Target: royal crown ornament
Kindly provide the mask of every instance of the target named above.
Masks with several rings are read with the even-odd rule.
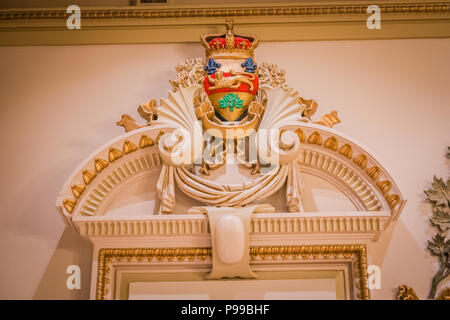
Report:
[[[238,121],[244,116],[251,102],[253,101],[258,89],[259,82],[258,77],[258,69],[253,60],[253,53],[258,44],[256,37],[249,35],[235,35],[233,29],[233,24],[231,20],[226,20],[226,33],[221,35],[214,35],[208,34],[201,37],[202,43],[206,50],[206,55],[207,63],[204,68],[206,75],[204,79],[204,87],[209,99],[217,114],[225,121]]]

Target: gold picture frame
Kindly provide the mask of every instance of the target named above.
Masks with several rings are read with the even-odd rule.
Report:
[[[250,260],[254,262],[258,260],[266,260],[270,259],[283,261],[290,260],[293,262],[315,261],[319,259],[328,261],[332,259],[342,259],[351,262],[354,267],[354,276],[356,280],[356,286],[359,290],[355,297],[364,300],[369,300],[370,296],[368,284],[367,267],[367,257],[366,246],[361,244],[354,245],[311,245],[289,246],[256,246],[250,248]],[[164,263],[169,262],[204,261],[212,257],[212,252],[211,248],[101,248],[98,253],[98,264],[96,294],[96,300],[106,300],[108,295],[112,290],[112,281],[110,281],[110,275],[114,273],[114,263],[126,261],[134,264],[139,263],[144,263],[150,261]]]

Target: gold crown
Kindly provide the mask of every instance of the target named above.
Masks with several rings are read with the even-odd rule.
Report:
[[[233,20],[226,20],[226,34],[206,34],[201,37],[201,42],[206,50],[206,59],[213,58],[232,58],[245,59],[253,56],[254,49],[258,46],[258,41],[256,37],[252,35],[235,35],[233,29]]]

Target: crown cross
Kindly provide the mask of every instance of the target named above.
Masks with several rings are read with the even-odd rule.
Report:
[[[207,59],[212,58],[232,58],[245,59],[253,57],[253,50],[258,46],[258,41],[256,37],[252,35],[238,34],[234,34],[234,26],[232,20],[226,20],[225,27],[226,25],[226,30],[225,34],[206,34],[201,37],[201,41],[206,50],[206,55]]]
[[[226,20],[226,48],[228,49],[235,48],[235,40],[233,28],[233,21],[231,20]]]

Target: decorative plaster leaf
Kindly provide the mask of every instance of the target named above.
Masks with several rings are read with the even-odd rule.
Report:
[[[119,126],[123,126],[125,130],[125,132],[129,132],[134,130],[146,126],[144,125],[138,125],[133,117],[127,114],[125,114],[121,116],[121,120],[115,123]]]
[[[450,300],[450,288],[448,287],[446,288],[442,291],[440,296],[435,300]]]
[[[174,128],[184,129],[189,133],[194,133],[194,124],[197,119],[194,110],[193,100],[195,92],[201,87],[199,86],[192,86],[185,88],[181,87],[175,92],[169,92],[169,96],[168,99],[161,99],[160,107],[157,108],[158,119],[154,121],[154,125],[167,125]]]
[[[176,68],[177,73],[174,79],[170,83],[173,87],[173,91],[177,91],[179,87],[180,88],[184,87],[184,88],[195,85],[200,85],[202,81],[204,74],[204,62],[202,58],[196,58],[192,59],[188,59],[178,65]]]
[[[400,300],[419,300],[419,299],[416,293],[413,288],[409,287],[405,285],[401,285],[398,289],[397,299]]]
[[[425,193],[428,197],[428,200],[437,206],[446,206],[448,207],[450,203],[450,181],[449,179],[445,185],[443,181],[444,180],[440,179],[439,179],[434,176],[434,182],[432,183],[433,189],[429,189],[428,191],[425,191]]]
[[[331,128],[336,124],[340,123],[341,121],[339,118],[336,110],[334,110],[330,113],[322,115],[321,120],[322,121],[315,122],[313,123],[326,126]]]
[[[444,183],[443,179],[438,179],[435,175],[431,186],[434,188],[424,191],[432,205],[433,215],[430,219],[430,221],[438,230],[438,232],[432,240],[433,241],[428,241],[427,249],[431,252],[432,255],[438,256],[440,264],[439,270],[432,279],[432,286],[428,298],[432,299],[435,297],[437,288],[441,281],[448,277],[450,274],[450,264],[449,260],[450,256],[450,240],[445,241],[445,232],[449,229],[450,225],[449,209],[450,203],[450,180]]]
[[[293,121],[297,121],[301,120],[303,111],[307,106],[303,104],[299,104],[298,93],[292,93],[292,90],[285,91],[278,87],[262,86],[260,89],[266,94],[267,100],[267,105],[259,129],[277,129]]]
[[[262,63],[259,67],[259,80],[261,85],[265,85],[273,87],[278,87],[285,91],[289,89],[286,83],[285,84],[286,79],[285,70],[278,68],[278,65],[274,64],[266,63]]]
[[[435,207],[433,211],[433,217],[429,219],[433,225],[437,227],[438,227],[441,232],[444,232],[450,228],[450,215],[448,209],[449,208],[443,209],[439,207]]]
[[[436,234],[432,241],[428,241],[428,247],[427,247],[431,252],[434,255],[440,256],[441,254],[448,253],[450,248],[449,249],[450,241],[445,242],[445,236],[439,235],[441,234]]]
[[[145,104],[141,104],[137,109],[140,116],[149,123],[153,120],[156,120],[157,116],[156,111],[156,100],[152,99],[150,101]]]

